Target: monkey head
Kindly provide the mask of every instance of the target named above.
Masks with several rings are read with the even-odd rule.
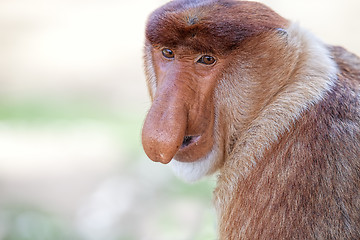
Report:
[[[212,173],[222,166],[231,146],[232,133],[231,129],[236,126],[230,121],[241,121],[241,125],[235,125],[245,128],[247,124],[261,107],[267,93],[261,87],[259,92],[252,92],[251,85],[263,84],[255,81],[249,84],[252,79],[262,78],[266,69],[271,67],[276,68],[276,64],[269,63],[277,60],[270,56],[274,51],[281,51],[281,44],[276,45],[276,41],[270,41],[275,38],[283,41],[282,37],[288,22],[277,14],[262,4],[253,2],[224,0],[206,0],[202,1],[180,0],[175,0],[154,11],[149,18],[146,27],[145,54],[145,69],[148,87],[152,104],[145,120],[142,132],[142,143],[146,154],[153,161],[164,163],[170,163],[178,174],[191,181]],[[273,52],[264,52],[268,44],[273,44]],[[263,59],[265,55],[270,55],[260,64],[258,59]],[[281,34],[276,34],[281,28]],[[245,98],[250,99],[246,103]]]

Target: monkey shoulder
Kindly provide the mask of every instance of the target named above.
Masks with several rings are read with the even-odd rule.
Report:
[[[348,51],[344,48],[339,46],[328,46],[333,58],[337,65],[339,69],[339,75],[344,78],[345,78],[349,81],[353,81],[355,85],[359,85],[360,83],[360,58],[356,55]]]
[[[309,108],[307,112],[303,116],[304,121],[300,121],[299,127],[302,126],[302,128],[314,130],[313,136],[321,135],[322,136],[326,135],[331,136],[335,144],[342,139],[349,137],[352,137],[355,142],[349,143],[350,145],[357,144],[360,140],[360,58],[341,47],[337,46],[329,46],[329,49],[338,68],[338,73],[334,82],[334,86],[328,91],[318,103]],[[356,151],[360,152],[360,146]]]
[[[273,186],[272,192],[278,191],[283,198],[274,203],[288,213],[286,217],[292,219],[296,222],[303,222],[296,229],[285,223],[281,224],[278,236],[286,236],[286,239],[360,239],[360,174],[360,104],[359,75],[360,63],[359,58],[336,46],[333,53],[339,64],[340,71],[333,87],[320,101],[307,109],[297,121],[290,131],[286,133],[264,159],[264,163],[258,165],[263,169],[259,178],[276,179],[278,184]],[[306,216],[298,216],[298,212],[305,212]],[[303,229],[301,238],[298,234],[299,228]]]
[[[360,197],[360,93],[360,58],[341,47],[329,47],[338,66],[339,71],[333,86],[322,98],[321,100],[307,109],[295,123],[293,127],[280,140],[275,155],[290,162],[294,159],[302,159],[302,169],[308,168],[312,175],[317,173],[314,170],[318,168],[320,175],[324,173],[321,169],[326,168],[335,175],[347,175],[355,178],[350,181],[358,187],[356,190]],[[277,154],[283,151],[283,155]]]
[[[313,149],[321,150],[320,155],[331,155],[335,158],[355,158],[360,164],[360,79],[355,79],[348,76],[349,72],[340,72],[332,89],[324,96],[322,100],[313,106],[304,114],[302,119],[296,124],[295,129],[300,140],[307,144],[313,144],[317,145]]]

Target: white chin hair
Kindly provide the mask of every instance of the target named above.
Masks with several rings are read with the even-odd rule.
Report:
[[[175,175],[185,181],[189,182],[193,182],[198,180],[207,175],[212,173],[214,164],[216,160],[215,154],[212,150],[207,156],[194,162],[181,162],[174,159],[168,164],[172,169]]]

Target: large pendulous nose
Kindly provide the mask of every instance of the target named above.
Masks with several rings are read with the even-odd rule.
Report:
[[[182,144],[187,126],[187,111],[181,96],[177,96],[172,93],[166,94],[166,93],[156,98],[155,99],[148,113],[143,126],[142,133],[142,144],[145,152],[150,159],[156,162],[160,162],[165,164],[170,162]]]

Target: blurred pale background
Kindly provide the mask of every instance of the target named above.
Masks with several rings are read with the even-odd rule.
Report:
[[[141,0],[124,1],[102,0],[34,0],[30,1],[2,0],[0,4],[0,240],[76,240],[138,240],[201,240],[216,239],[215,216],[211,202],[211,195],[215,182],[215,177],[209,178],[195,184],[187,184],[175,178],[168,167],[149,161],[142,151],[140,137],[141,125],[149,104],[142,66],[142,53],[143,35],[146,18],[151,11],[167,1],[159,0]],[[350,51],[360,54],[360,40],[359,21],[360,0],[305,0],[299,1],[273,0],[263,1],[287,18],[298,21],[328,43],[345,46]]]

